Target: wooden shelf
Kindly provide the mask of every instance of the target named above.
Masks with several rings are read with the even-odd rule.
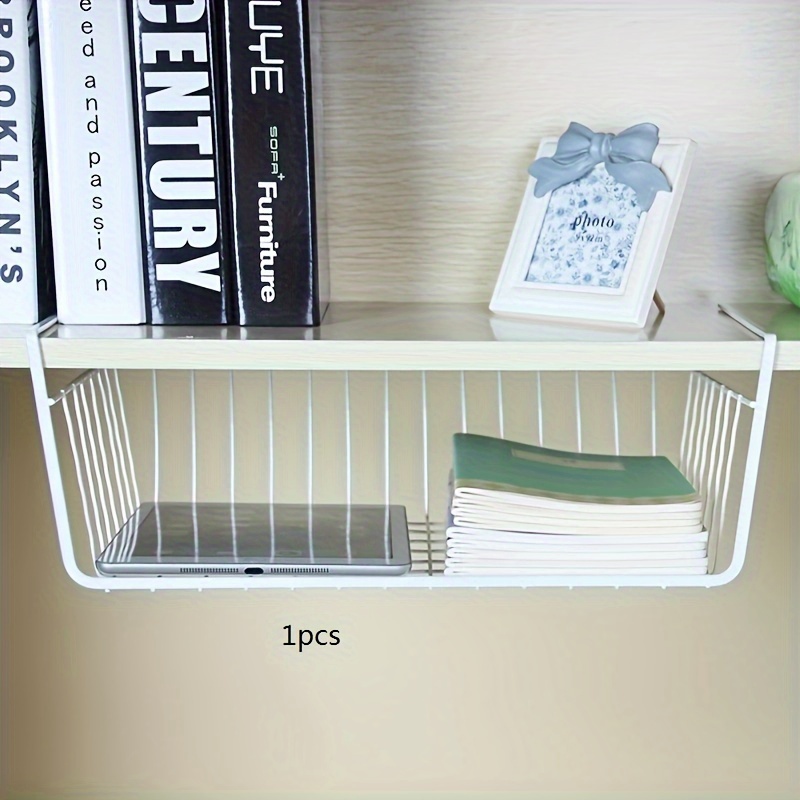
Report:
[[[45,364],[49,368],[195,369],[432,370],[661,370],[758,370],[762,341],[707,301],[669,306],[665,316],[658,318],[654,311],[647,327],[641,330],[600,328],[493,316],[483,304],[335,303],[320,329],[211,328],[55,326],[44,334],[42,342]],[[737,310],[758,325],[781,336],[778,369],[800,369],[800,310],[783,303],[738,305]],[[25,328],[0,328],[0,367],[27,367]]]

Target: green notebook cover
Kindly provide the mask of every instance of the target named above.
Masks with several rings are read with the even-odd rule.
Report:
[[[522,494],[576,502],[631,504],[683,503],[698,500],[694,487],[666,457],[611,456],[558,451],[500,439],[470,434],[455,434],[454,439],[454,485],[456,489],[468,488]]]

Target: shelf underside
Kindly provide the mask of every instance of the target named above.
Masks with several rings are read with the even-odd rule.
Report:
[[[53,368],[350,370],[758,370],[763,342],[710,303],[672,304],[662,318],[652,314],[648,326],[641,330],[603,328],[493,316],[483,304],[334,303],[322,327],[317,329],[199,328],[136,326],[55,326],[43,335],[42,344],[45,366]],[[800,369],[800,311],[784,303],[739,305],[742,315],[769,330],[777,329],[781,339],[777,369]],[[28,367],[24,328],[0,328],[0,367]]]

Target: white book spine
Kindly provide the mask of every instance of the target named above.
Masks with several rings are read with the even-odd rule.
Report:
[[[28,14],[32,0],[13,0],[0,7],[0,324],[32,324],[39,321],[39,290],[37,276],[36,217],[34,170],[32,72],[35,67],[30,58]]]
[[[145,321],[140,221],[126,2],[122,0],[83,1],[38,0],[47,145],[50,168],[50,185],[56,289],[59,321],[69,324],[139,324]]]

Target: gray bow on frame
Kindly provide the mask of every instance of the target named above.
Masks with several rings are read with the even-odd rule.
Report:
[[[529,168],[529,172],[536,180],[534,193],[536,197],[542,197],[549,192],[583,177],[599,164],[604,163],[607,172],[617,181],[634,188],[639,206],[646,212],[650,209],[657,193],[661,191],[670,192],[671,187],[664,173],[652,163],[652,158],[659,141],[659,128],[651,123],[644,123],[633,126],[616,135],[612,134],[596,133],[589,128],[573,121],[567,131],[560,137],[554,157],[538,158]]]

